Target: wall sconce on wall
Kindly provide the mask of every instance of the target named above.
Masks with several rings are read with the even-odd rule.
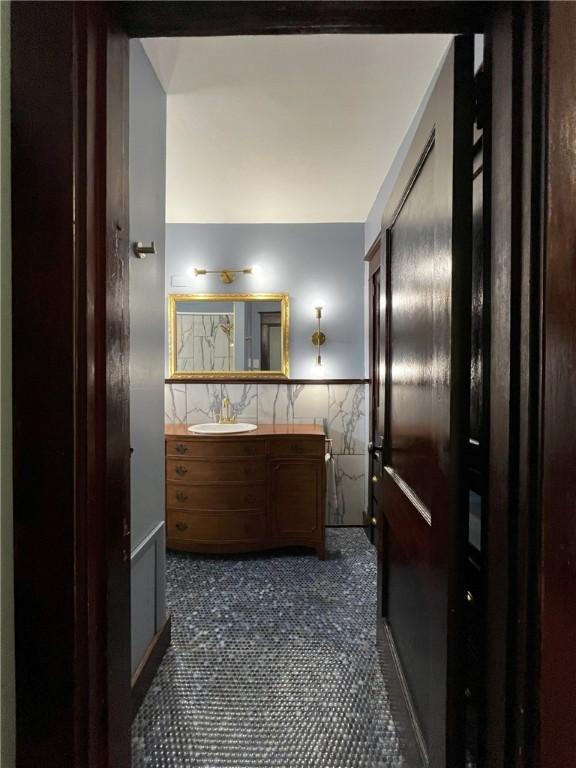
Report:
[[[317,330],[311,335],[311,340],[316,349],[316,356],[315,367],[323,367],[322,358],[320,352],[320,347],[326,342],[326,334],[321,330],[322,306],[316,306],[315,310],[317,322]]]
[[[211,270],[200,268],[194,268],[193,273],[195,277],[211,274],[218,274],[221,282],[225,284],[230,284],[234,282],[237,274],[255,274],[259,271],[257,266],[245,267],[247,268],[234,269],[226,268]]]

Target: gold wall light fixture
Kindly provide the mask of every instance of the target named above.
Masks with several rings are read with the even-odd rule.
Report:
[[[311,337],[312,344],[316,347],[316,359],[315,363],[316,367],[322,367],[322,358],[320,352],[320,347],[326,342],[326,334],[321,330],[322,306],[316,306],[315,310],[317,322],[317,328]]]
[[[196,277],[210,274],[218,274],[221,282],[225,284],[230,284],[234,282],[237,274],[254,274],[257,269],[254,265],[250,267],[235,269],[225,268],[221,269],[211,270],[200,268],[194,268],[194,274]]]

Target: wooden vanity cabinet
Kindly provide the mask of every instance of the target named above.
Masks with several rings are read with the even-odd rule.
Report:
[[[202,436],[190,434],[183,426],[171,425],[166,428],[166,523],[168,548],[195,552],[218,553],[242,552],[296,545],[315,548],[320,558],[324,559],[325,475],[325,437],[321,428],[313,425],[259,426],[256,431],[236,436]]]

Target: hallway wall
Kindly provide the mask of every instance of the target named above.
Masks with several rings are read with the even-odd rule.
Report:
[[[165,619],[164,434],[162,415],[164,379],[164,279],[166,96],[139,40],[132,40],[130,44],[130,241],[156,242],[157,254],[144,259],[130,258],[130,425],[132,454],[131,465],[131,578],[132,670],[134,672],[157,632],[162,628]]]
[[[12,405],[11,283],[10,175],[10,2],[1,2],[0,8],[0,200],[0,406],[0,594],[0,765],[4,768],[13,768],[15,759],[15,725],[13,584],[12,479]]]

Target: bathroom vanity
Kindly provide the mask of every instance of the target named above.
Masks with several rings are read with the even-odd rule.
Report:
[[[321,427],[314,425],[260,425],[251,433],[208,435],[192,434],[184,425],[167,425],[165,430],[166,464],[166,523],[168,548],[203,553],[234,553],[297,545],[314,548],[320,559],[324,559],[325,474],[325,434]]]

